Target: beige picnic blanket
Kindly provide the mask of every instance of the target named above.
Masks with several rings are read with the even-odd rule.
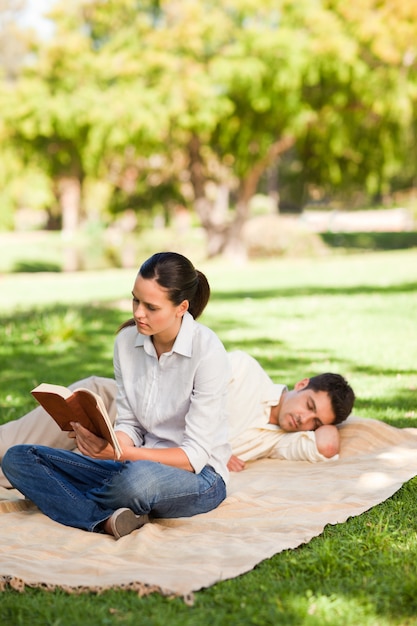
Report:
[[[247,572],[263,560],[281,551],[296,548],[321,533],[326,525],[340,523],[367,510],[388,498],[417,473],[417,428],[398,429],[376,420],[350,417],[341,428],[342,445],[340,459],[323,463],[293,462],[267,459],[251,463],[243,472],[232,474],[227,499],[214,512],[189,518],[155,521],[116,542],[112,537],[65,527],[52,521],[10,490],[1,490],[0,515],[0,588],[12,587],[23,590],[26,586],[41,586],[45,589],[63,588],[70,592],[99,591],[109,588],[135,589],[142,594],[153,592],[191,597],[194,591]]]

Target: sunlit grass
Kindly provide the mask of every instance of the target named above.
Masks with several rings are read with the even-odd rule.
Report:
[[[240,266],[215,262],[202,264],[212,286],[212,298],[201,320],[216,330],[228,349],[244,349],[256,356],[275,381],[291,385],[306,375],[328,370],[344,373],[355,388],[358,397],[355,412],[359,415],[380,419],[398,426],[417,426],[417,250],[402,252],[340,256],[319,259],[277,260]],[[342,524],[327,526],[321,536],[296,549],[281,552],[244,575],[196,593],[192,607],[179,600],[154,595],[140,599],[132,592],[122,591],[76,597],[30,589],[22,595],[7,589],[1,596],[0,623],[69,626],[80,623],[99,625],[106,624],[196,626],[252,625],[265,626],[417,626],[417,479],[413,479],[384,503]],[[112,347],[116,328],[130,313],[130,292],[136,271],[125,270],[72,275],[35,275],[3,276],[0,294],[0,361],[3,367],[0,388],[0,421],[16,418],[34,405],[29,390],[43,380],[64,384],[92,373],[112,376]]]

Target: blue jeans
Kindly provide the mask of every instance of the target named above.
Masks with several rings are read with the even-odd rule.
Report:
[[[52,519],[65,525],[92,531],[100,531],[100,525],[119,507],[128,507],[138,514],[150,514],[154,517],[186,517],[209,511],[217,507],[226,498],[226,488],[223,479],[208,465],[198,474],[150,461],[127,461],[97,460],[71,452],[38,445],[15,445],[7,451],[2,462],[2,470],[12,485],[38,506],[40,510]]]

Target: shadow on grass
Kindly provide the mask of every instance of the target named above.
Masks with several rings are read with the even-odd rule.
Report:
[[[329,231],[320,234],[321,239],[329,246],[337,248],[346,248],[356,250],[383,250],[385,251],[412,248],[417,246],[417,232],[413,231],[375,232],[333,232]]]
[[[296,549],[284,551],[261,563],[252,570],[239,578],[239,593],[242,598],[253,598],[245,604],[246,618],[253,617],[255,621],[248,621],[244,623],[295,625],[306,624],[314,626],[324,623],[339,625],[345,623],[343,616],[351,612],[360,619],[356,624],[377,624],[381,618],[392,624],[415,624],[415,621],[403,621],[415,617],[417,610],[417,597],[415,593],[417,582],[417,544],[415,539],[417,531],[417,477],[401,487],[392,497],[368,511],[339,524],[327,525],[322,534]],[[236,588],[236,581],[221,582],[222,604],[232,603]],[[201,593],[208,599],[216,594],[216,587]],[[329,621],[320,621],[325,615]],[[255,592],[258,601],[253,602]]]
[[[62,272],[62,268],[59,264],[51,262],[35,260],[27,260],[23,261],[17,261],[14,265],[12,269],[12,273],[27,273],[50,272],[55,272],[57,273]]]
[[[210,296],[212,301],[223,301],[243,299],[247,298],[254,299],[268,299],[276,297],[284,297],[288,298],[295,297],[316,296],[363,295],[396,293],[394,294],[417,292],[417,282],[412,282],[393,285],[365,285],[346,287],[333,287],[313,286],[309,287],[279,288],[266,290],[264,289],[257,290],[251,289],[246,291],[241,290],[222,292],[218,290]]]
[[[0,348],[1,376],[0,399],[0,420],[14,419],[35,405],[29,391],[40,382],[50,382],[66,385],[90,375],[113,376],[113,346],[117,328],[128,316],[125,312],[111,306],[53,306],[0,316]],[[379,376],[393,378],[399,373],[394,369],[359,365],[328,349],[295,350],[286,340],[263,335],[263,331],[243,318],[236,326],[236,316],[216,318],[208,315],[208,323],[221,337],[228,351],[243,350],[254,356],[275,382],[286,384],[291,388],[298,381],[305,377],[328,371],[327,362],[332,362],[331,370],[372,377]],[[361,411],[398,426],[399,421],[386,415],[389,409],[404,415],[415,410],[415,390],[404,388],[394,396],[388,393],[383,396],[357,400],[355,413],[361,416]],[[260,291],[253,294],[259,300],[270,297],[271,292]],[[415,420],[401,421],[401,426],[414,425]],[[417,369],[401,372],[405,375],[417,375]],[[221,297],[233,299],[236,294],[232,292]],[[233,330],[239,331],[234,337]]]
[[[113,344],[117,328],[127,318],[126,314],[118,310],[102,306],[98,308],[81,306],[77,307],[52,306],[0,317],[0,360],[1,364],[0,417],[3,421],[17,417],[36,405],[29,391],[40,382],[51,382],[64,385],[91,375],[113,376]]]
[[[401,526],[406,533],[417,533],[417,483],[414,479],[388,501],[368,512],[343,524],[326,527],[322,536],[299,548],[277,555],[236,580],[226,581],[199,594],[195,612],[199,611],[207,601],[206,612],[213,611],[217,601],[224,610],[224,624],[230,616],[227,612],[236,602],[237,586],[242,603],[248,598],[245,609],[241,609],[242,623],[314,624],[313,602],[308,599],[325,597],[330,615],[336,616],[331,623],[337,624],[338,601],[359,605],[381,616],[412,617],[416,612],[417,565],[404,575],[401,546],[397,549],[398,518],[404,520],[405,509],[411,524]],[[0,416],[12,419],[29,409],[30,389],[43,380],[66,385],[77,379],[94,374],[113,377],[112,353],[116,329],[128,317],[126,313],[110,306],[54,306],[0,317],[0,359],[2,364],[0,398]],[[329,360],[341,369],[367,376],[396,376],[396,370],[360,365],[347,361],[328,350],[294,351],[286,341],[263,336],[263,330],[247,325],[248,337],[226,338],[225,343],[228,350],[241,349],[253,354],[274,380],[290,384],[306,375],[317,373],[308,371],[313,362],[322,363]],[[414,391],[403,388],[394,393],[358,401],[358,415],[361,408],[380,414],[389,406],[413,409]],[[260,300],[278,295],[290,296],[321,294],[336,295],[349,293],[344,289],[311,289],[300,290],[251,291],[251,297]],[[417,286],[413,283],[392,288],[354,289],[354,293],[413,291]],[[222,319],[216,322],[217,333],[226,335],[236,328],[236,318]],[[239,291],[213,295],[214,299],[226,301],[249,295]],[[386,520],[386,544],[381,539],[381,509]],[[417,563],[417,545],[407,549],[411,556],[407,561]],[[220,623],[218,614],[213,613],[213,623]],[[142,601],[150,604],[153,597]],[[245,329],[244,319],[239,328]]]

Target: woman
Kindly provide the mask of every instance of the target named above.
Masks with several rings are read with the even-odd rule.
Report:
[[[20,445],[12,447],[3,458],[2,468],[10,483],[40,508],[46,515],[63,524],[91,531],[109,533],[117,539],[148,522],[149,517],[181,517],[206,512],[218,506],[226,496],[227,464],[231,451],[228,440],[225,406],[229,367],[226,351],[217,336],[208,328],[195,321],[202,313],[211,294],[207,278],[179,253],[165,252],[154,255],[141,266],[133,287],[133,319],[122,326],[115,343],[114,366],[117,385],[117,417],[115,428],[123,453],[121,460],[114,462],[112,446],[78,424],[72,423],[78,449],[82,454],[35,445]]]

